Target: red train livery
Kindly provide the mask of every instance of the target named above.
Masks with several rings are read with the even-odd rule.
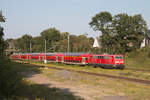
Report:
[[[13,59],[18,59],[31,60],[35,60],[42,61],[47,60],[49,62],[57,62],[69,64],[87,65],[91,65],[95,67],[108,68],[115,68],[124,69],[125,65],[124,67],[124,60],[123,55],[114,55],[102,54],[98,54],[82,53],[15,53],[10,57]]]

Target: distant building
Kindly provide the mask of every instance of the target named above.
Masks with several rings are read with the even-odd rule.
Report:
[[[146,46],[150,46],[150,30],[148,30],[146,37],[147,38],[144,38],[142,43],[141,44],[140,48],[142,48]]]
[[[95,38],[94,42],[93,47],[96,47],[101,48],[100,44],[98,40],[98,38]]]
[[[150,30],[148,30],[147,37],[145,38],[145,42],[146,46],[150,46]]]
[[[141,44],[140,48],[142,48],[146,46],[145,39],[146,38],[144,38]]]

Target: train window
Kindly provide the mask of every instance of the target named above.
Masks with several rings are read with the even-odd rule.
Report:
[[[102,60],[103,58],[104,60],[104,56],[100,56]]]
[[[94,59],[98,58],[96,57],[98,56],[93,56]]]
[[[104,56],[104,59],[109,59],[111,57],[108,56]]]
[[[87,56],[86,58],[86,62],[88,60]]]
[[[94,56],[93,58],[101,59],[105,59],[104,56]]]
[[[116,59],[123,59],[123,57],[121,56],[115,56]]]
[[[102,59],[102,56],[98,56],[99,59]]]

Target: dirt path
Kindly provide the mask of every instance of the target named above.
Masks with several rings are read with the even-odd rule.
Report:
[[[62,82],[58,82],[50,80],[45,76],[44,76],[40,74],[34,74],[36,75],[32,75],[32,77],[26,78],[38,84],[40,84],[50,87],[54,87],[59,88],[65,93],[72,93],[77,96],[81,96],[80,97],[85,99],[86,100],[130,100],[126,98],[127,97],[115,96],[108,96],[101,90],[99,90],[95,87],[89,86],[85,84],[86,85],[81,85],[75,86],[71,84]]]
[[[70,85],[72,84],[66,84],[59,82],[49,80],[49,79],[42,75],[38,74],[34,75],[32,77],[28,78],[30,80],[38,84],[40,84],[50,87],[55,87],[60,88],[63,92],[67,93],[71,93],[70,92],[77,96],[79,96],[85,99],[86,100],[96,100],[92,98],[94,97],[91,97],[91,92],[92,94],[97,92],[99,91],[92,91],[93,89],[91,91],[90,87],[85,86],[87,85],[83,86],[75,86],[77,87]]]

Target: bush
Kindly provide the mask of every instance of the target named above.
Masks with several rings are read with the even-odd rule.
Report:
[[[1,55],[0,56],[0,97],[2,98],[7,97],[14,94],[17,89],[17,86],[20,84],[21,80],[22,80],[20,75],[18,73],[20,72],[16,72],[18,71],[13,67],[14,65],[10,60],[5,57]]]
[[[133,51],[129,53],[128,56],[130,58],[136,58],[136,57],[138,53],[137,51]]]
[[[150,50],[147,55],[148,58],[150,58]]]

